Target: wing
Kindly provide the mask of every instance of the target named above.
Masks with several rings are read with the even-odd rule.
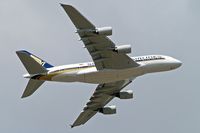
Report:
[[[124,81],[120,81],[109,83],[103,84],[99,84],[93,94],[93,95],[87,103],[83,110],[75,121],[71,127],[78,126],[84,124],[98,112],[102,108],[115,97],[114,94],[119,92],[125,87],[133,81],[127,80],[122,80]]]
[[[78,33],[80,37],[91,56],[94,62],[96,67],[98,70],[105,69],[117,69],[135,67],[140,66],[128,56],[125,54],[117,54],[119,53],[113,51],[114,48],[116,47],[114,43],[107,37],[103,35],[96,34],[91,32],[83,32],[86,31],[95,31],[96,29],[96,27],[88,20],[78,11],[73,7],[70,5],[65,5],[61,4],[64,9],[77,29],[77,33]]]

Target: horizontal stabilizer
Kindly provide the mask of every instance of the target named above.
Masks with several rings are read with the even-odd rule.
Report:
[[[33,94],[45,81],[38,80],[30,79],[23,94],[21,98],[27,97]]]

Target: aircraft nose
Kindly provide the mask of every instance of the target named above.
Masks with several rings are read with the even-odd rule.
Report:
[[[175,58],[175,62],[173,63],[175,68],[177,68],[181,66],[182,64],[182,62],[176,59]]]

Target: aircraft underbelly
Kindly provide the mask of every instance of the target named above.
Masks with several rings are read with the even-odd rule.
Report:
[[[110,69],[99,71],[92,69],[94,70],[88,70],[78,71],[75,73],[64,73],[56,76],[51,79],[55,81],[66,82],[79,82],[92,83],[96,84],[107,83],[121,80],[128,79],[130,78],[139,76],[144,74],[142,70],[143,69],[135,68],[131,68],[127,69],[119,70],[114,70]]]
[[[98,71],[89,73],[85,73],[84,76],[84,81],[80,81],[82,82],[91,83],[96,83],[94,84],[99,83],[97,84],[102,83],[107,83],[121,80],[128,79],[134,77],[136,77],[143,74],[143,72],[141,71],[139,71],[135,69],[125,69],[123,70],[110,70]]]
[[[143,71],[136,69],[138,70],[134,69],[130,69],[116,70],[112,70],[108,69],[110,70],[97,71],[91,72],[83,72],[80,76],[84,75],[84,78],[80,78],[78,79],[82,79],[84,80],[79,80],[79,82],[93,83],[97,84],[106,83],[122,80],[127,79],[134,77],[136,77],[143,74]]]
[[[84,80],[81,82],[94,83],[105,83],[119,80],[119,74],[115,72],[111,73],[112,72],[91,72],[93,73],[88,73],[84,74]]]

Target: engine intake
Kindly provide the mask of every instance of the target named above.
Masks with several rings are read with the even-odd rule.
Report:
[[[99,35],[109,36],[112,35],[112,27],[103,27],[99,28],[96,28],[96,29],[95,33]]]
[[[116,46],[114,50],[115,52],[120,53],[126,54],[131,53],[131,45],[122,45],[120,46]]]
[[[117,106],[114,105],[110,106],[104,107],[99,110],[99,112],[107,115],[116,114],[116,107]]]
[[[121,99],[132,99],[133,97],[133,91],[131,90],[124,90],[126,91],[122,91],[120,92],[115,94],[115,96]]]

